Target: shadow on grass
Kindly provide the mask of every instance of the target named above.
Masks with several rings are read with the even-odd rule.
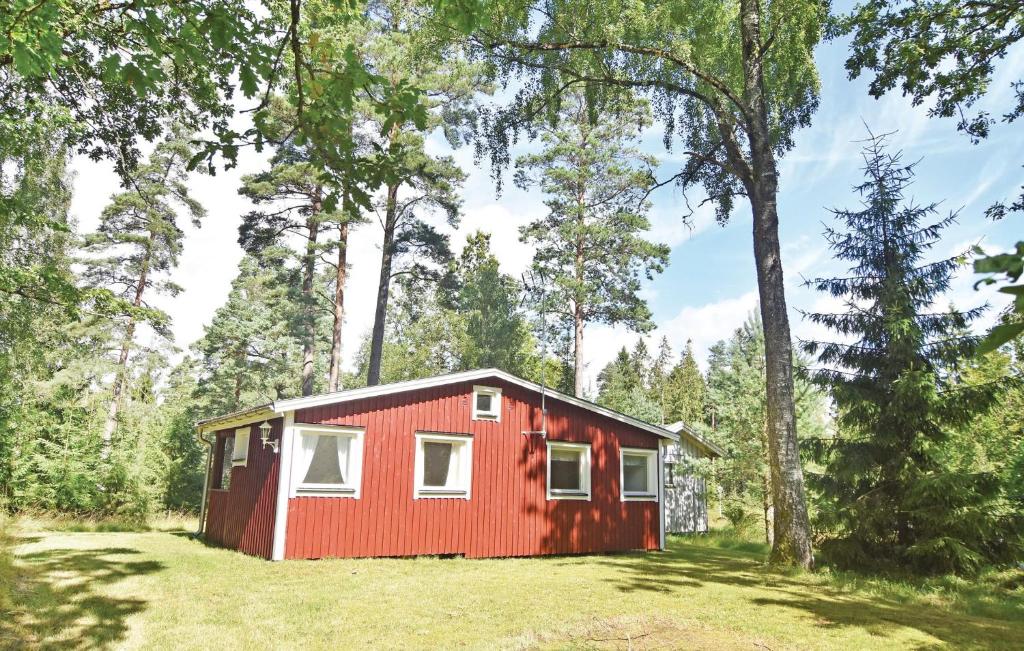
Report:
[[[669,592],[682,587],[725,590],[750,604],[751,608],[766,607],[795,609],[813,615],[816,626],[823,628],[856,627],[881,637],[893,636],[900,628],[916,629],[956,648],[1017,648],[1024,637],[1024,613],[1018,608],[1007,607],[1002,613],[964,613],[961,609],[926,603],[923,598],[911,598],[881,589],[871,590],[853,590],[819,580],[815,575],[774,571],[764,564],[764,554],[722,549],[677,540],[669,540],[667,551],[623,556],[594,557],[594,562],[617,568],[619,572],[614,584],[618,590],[628,593],[642,591]]]
[[[162,563],[150,560],[134,560],[137,550],[120,547],[94,549],[52,549],[18,555],[12,585],[4,588],[9,590],[9,602],[0,622],[0,648],[65,649],[107,649],[124,640],[127,632],[127,618],[147,608],[147,601],[129,597],[114,597],[103,593],[101,588],[118,583],[130,577],[158,572],[165,567]],[[16,537],[8,540],[16,544],[28,543],[32,539]]]

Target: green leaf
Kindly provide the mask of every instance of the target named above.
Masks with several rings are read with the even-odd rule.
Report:
[[[1024,323],[1008,323],[995,326],[983,340],[979,343],[978,350],[978,354],[985,354],[993,351],[1024,333]]]

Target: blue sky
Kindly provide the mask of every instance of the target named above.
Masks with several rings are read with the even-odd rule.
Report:
[[[977,146],[957,132],[953,120],[928,119],[927,106],[915,107],[896,93],[875,101],[866,93],[867,79],[848,81],[843,65],[846,44],[838,42],[821,45],[816,55],[821,77],[821,102],[811,127],[796,133],[796,147],[780,163],[780,221],[784,267],[794,335],[812,338],[825,335],[802,320],[796,310],[832,309],[836,304],[800,286],[801,276],[831,275],[842,270],[831,259],[822,235],[823,223],[832,221],[826,207],[857,207],[858,199],[850,188],[860,180],[860,141],[866,134],[864,123],[876,132],[894,132],[892,147],[903,150],[906,162],[921,159],[911,195],[920,203],[942,201],[942,211],[960,210],[959,223],[946,231],[934,253],[936,257],[959,252],[978,242],[988,249],[1005,249],[1024,235],[1017,218],[994,224],[983,217],[984,209],[995,200],[1011,197],[1024,181],[1024,131],[1020,124],[996,126],[988,140]],[[668,336],[676,352],[690,338],[702,364],[711,343],[729,335],[757,304],[749,206],[740,201],[727,227],[716,224],[710,206],[696,212],[689,227],[680,220],[687,211],[679,189],[669,186],[652,195],[652,238],[672,246],[671,263],[665,272],[643,288],[658,328],[647,336],[652,350],[662,335]],[[194,193],[211,214],[201,230],[188,229],[182,263],[174,278],[186,291],[159,304],[172,315],[177,346],[184,348],[200,336],[216,308],[223,304],[242,253],[236,242],[238,222],[250,205],[236,193],[240,175],[260,169],[266,157],[244,153],[238,168],[212,177],[197,176],[193,182]],[[541,196],[514,189],[509,178],[502,196],[496,197],[489,167],[475,167],[469,149],[453,152],[467,173],[463,223],[453,235],[453,244],[460,249],[466,234],[478,228],[492,233],[492,244],[505,270],[518,275],[530,262],[530,249],[518,242],[518,227],[545,214]],[[352,234],[351,277],[347,295],[346,358],[350,363],[360,340],[370,326],[380,256],[380,229],[371,223]],[[77,174],[72,212],[83,230],[91,229],[117,183],[109,165],[75,160]],[[632,346],[639,336],[619,327],[593,325],[586,330],[585,354],[590,382],[620,346]],[[1011,81],[1024,77],[1024,48],[1018,46],[999,66],[988,97],[981,105],[997,115],[1009,105]],[[1006,300],[990,291],[974,292],[972,275],[965,269],[945,300],[964,308],[991,300],[994,307],[985,323]],[[662,160],[658,176],[669,177],[680,165],[663,150],[658,125],[643,136],[644,148]],[[702,196],[698,189],[690,194],[694,206]],[[447,149],[434,138],[436,151]]]

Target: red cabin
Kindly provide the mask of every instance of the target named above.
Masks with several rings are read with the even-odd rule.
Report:
[[[469,557],[497,557],[660,549],[664,543],[662,461],[665,445],[681,438],[713,455],[718,450],[689,431],[673,432],[494,369],[488,369],[281,401],[199,422],[199,433],[211,446],[200,526],[208,541],[268,559],[459,554]]]

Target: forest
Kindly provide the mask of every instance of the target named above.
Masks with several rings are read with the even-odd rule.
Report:
[[[780,230],[787,223],[784,163],[820,106],[819,47],[843,42],[844,76],[868,81],[871,96],[907,95],[972,148],[993,141],[1024,116],[1024,78],[1003,89],[992,80],[1020,58],[1024,8],[1020,2],[774,0],[635,2],[468,0],[114,0],[0,1],[0,510],[14,516],[42,513],[143,523],[161,513],[198,513],[209,447],[196,435],[197,420],[277,400],[491,366],[660,426],[683,420],[727,453],[688,469],[708,481],[711,512],[724,526],[770,545],[773,566],[835,566],[863,572],[970,575],[1024,561],[1024,243],[961,245],[943,234],[960,220],[999,226],[1023,218],[1024,187],[982,210],[965,211],[914,191],[919,155],[894,147],[884,116],[864,116],[857,185],[820,208],[821,230],[805,234],[844,271],[802,281],[836,310],[822,311],[787,301]],[[659,337],[646,286],[670,267],[673,250],[652,231],[652,191],[675,187],[677,220],[692,220],[689,197],[713,210],[716,228],[740,224],[758,300],[740,327],[723,330],[703,360],[691,341]],[[196,199],[195,179],[227,170],[257,152],[266,164],[223,191],[250,202],[236,235],[243,254],[223,304],[212,314],[191,314],[204,329],[195,342],[177,342],[163,300],[177,295],[187,230],[224,218]],[[452,152],[465,152],[491,175],[495,202],[511,188],[543,197],[545,213],[516,227],[532,258],[522,277],[503,270],[495,237],[486,227],[458,236],[468,170]],[[369,330],[351,328],[352,232],[374,232],[380,267]],[[74,160],[110,164],[122,184],[87,230],[73,219]],[[587,381],[593,327],[612,326],[637,335]],[[953,304],[948,293],[953,279],[967,275],[980,288],[995,287],[999,304]],[[796,320],[814,324],[814,340],[792,335]],[[660,153],[643,144],[652,132]]]

